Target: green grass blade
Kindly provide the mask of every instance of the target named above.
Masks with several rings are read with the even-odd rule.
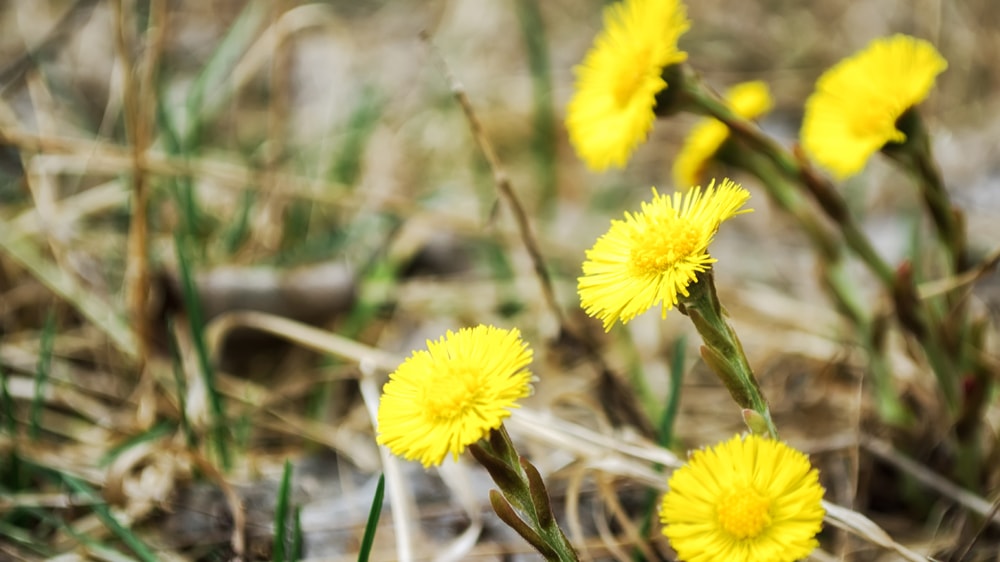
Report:
[[[147,545],[133,533],[131,529],[124,526],[113,514],[107,504],[101,502],[100,495],[83,481],[62,472],[60,475],[64,483],[75,493],[86,495],[96,502],[92,509],[106,527],[120,539],[133,553],[136,557],[144,562],[155,562],[159,559]]]
[[[81,544],[86,546],[86,550],[93,555],[91,558],[101,560],[105,562],[130,562],[136,559],[134,556],[127,555],[111,547],[104,542],[104,537],[96,538],[81,532],[68,524],[60,520],[54,526],[75,539]]]
[[[134,333],[127,323],[121,310],[84,287],[76,278],[58,267],[54,262],[44,256],[29,238],[7,227],[6,223],[0,221],[0,252],[13,259],[31,272],[33,276],[50,290],[68,303],[84,317],[102,330],[119,350],[131,358],[138,357],[137,346]]]
[[[221,396],[215,384],[214,369],[209,357],[203,331],[204,325],[202,311],[190,265],[190,259],[186,251],[185,238],[180,232],[174,236],[182,290],[190,329],[200,369],[203,377],[211,408],[212,422],[212,439],[218,456],[224,471],[228,471],[231,465],[226,428],[226,419]]]
[[[292,201],[286,208],[282,217],[282,233],[280,251],[277,257],[280,265],[294,265],[296,261],[303,258],[303,248],[309,248],[309,234],[312,224],[314,205],[309,201]]]
[[[250,219],[251,211],[256,201],[256,192],[252,190],[247,190],[244,193],[237,216],[231,227],[227,228],[222,237],[224,244],[229,255],[234,255],[248,239],[250,234]]]
[[[11,435],[14,435],[16,431],[16,422],[14,414],[14,404],[8,388],[6,372],[0,364],[0,424],[0,428],[2,428]]]
[[[379,479],[368,518],[358,557],[358,562],[366,562],[368,561],[379,521],[382,507],[384,494],[384,473],[379,478]]]
[[[350,116],[346,127],[346,136],[340,146],[337,155],[330,172],[330,181],[350,186],[356,182],[360,174],[364,149],[382,114],[384,99],[369,85],[363,90],[360,103],[355,107]]]
[[[130,437],[113,447],[106,453],[102,456],[98,462],[98,466],[104,467],[108,465],[122,453],[130,448],[147,441],[153,441],[172,434],[175,430],[174,424],[166,419],[158,423],[148,430],[144,432]]]
[[[23,472],[16,439],[5,457],[0,457],[0,494],[6,493],[8,489],[19,490],[26,486],[28,475]],[[13,438],[16,434],[17,426],[14,411],[14,404],[8,388],[6,371],[0,365],[0,413],[3,423],[0,428]],[[1,531],[0,536],[4,536]]]
[[[201,144],[201,133],[205,118],[214,112],[233,92],[232,70],[252,42],[268,10],[268,2],[249,2],[243,10],[231,24],[226,35],[219,44],[197,78],[193,82],[186,101],[187,119],[188,129],[181,135],[182,145],[190,151]],[[206,101],[210,92],[216,93],[210,102]]]
[[[684,375],[685,353],[687,337],[682,336],[675,342],[670,367],[670,387],[666,405],[659,420],[658,435],[658,441],[661,446],[669,448],[673,443],[675,421],[679,410],[681,391]]]
[[[176,336],[176,329],[173,318],[167,318],[167,324],[168,344],[172,368],[177,394],[178,405],[181,427],[185,435],[188,446],[192,448],[196,448],[198,440],[193,430],[187,417],[187,386],[183,370],[183,364]]]
[[[22,556],[27,555],[25,551],[30,550],[34,556],[24,559],[47,559],[55,555],[55,552],[39,543],[37,537],[33,536],[31,532],[21,527],[0,520],[0,535],[6,544],[5,550],[14,549],[23,550],[14,556]]]
[[[200,224],[200,212],[192,181],[189,176],[177,176],[169,180],[174,185],[170,192],[176,203],[183,219],[182,230],[193,237],[198,231]],[[161,134],[160,138],[165,149],[169,154],[183,157],[187,155],[183,146],[178,128],[170,112],[170,107],[163,101],[169,98],[161,85],[155,110],[158,129]]]
[[[291,562],[298,562],[301,558],[303,542],[303,536],[301,522],[301,508],[297,505],[294,512],[292,546],[289,558]]]
[[[38,440],[41,428],[41,415],[44,404],[44,396],[49,374],[53,346],[56,327],[56,321],[54,311],[50,307],[41,335],[40,348],[35,379],[35,390],[30,412],[29,432],[32,440]]]
[[[672,357],[670,365],[670,387],[667,402],[661,414],[658,425],[657,440],[661,446],[668,447],[672,446],[674,435],[674,427],[679,407],[684,371],[686,342],[687,338],[682,336],[674,343]],[[647,495],[643,518],[641,522],[641,536],[648,537],[652,524],[654,515],[658,512],[657,505],[660,493],[656,490],[650,489]],[[640,561],[645,559],[641,551],[637,548],[633,553],[633,560]],[[663,467],[658,464],[653,467],[657,472],[661,472]]]
[[[333,135],[337,137],[337,147],[333,150],[325,150],[323,154],[330,153],[334,155],[325,174],[331,182],[351,186],[357,181],[361,173],[365,149],[372,134],[379,123],[384,104],[383,98],[372,86],[365,86],[358,102],[352,109],[345,124],[338,124]],[[338,246],[345,242],[340,236],[329,236],[329,224],[319,224],[320,210],[311,201],[294,201],[286,208],[278,263],[291,264],[319,259],[339,252]],[[380,227],[383,222],[376,214],[369,219],[352,225],[352,229],[370,226]],[[376,236],[363,236],[363,241],[380,239]]]
[[[246,52],[248,47],[254,39],[267,12],[267,3],[250,2],[229,26],[227,33],[193,82],[183,106],[169,105],[163,102],[172,98],[165,91],[166,80],[159,83],[160,92],[155,110],[162,142],[168,153],[184,158],[197,157],[204,143],[203,134],[206,122],[235,92],[232,77],[233,68]],[[173,193],[184,220],[184,227],[187,233],[196,236],[207,230],[205,223],[209,216],[201,212],[196,193],[191,178],[182,176],[175,179]]]
[[[286,555],[287,518],[290,499],[290,487],[292,468],[291,463],[286,459],[282,478],[278,492],[274,521],[274,533],[272,551],[272,559],[276,562],[285,562],[290,559]]]

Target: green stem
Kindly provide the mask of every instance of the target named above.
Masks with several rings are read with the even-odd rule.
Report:
[[[919,342],[923,350],[950,412],[954,413],[958,407],[958,387],[956,379],[961,371],[958,354],[950,353],[943,341],[945,337],[940,322],[935,319],[928,302],[920,299],[916,291],[913,270],[909,263],[903,263],[897,273],[897,283],[892,292],[896,316],[903,328]]]
[[[787,176],[778,169],[773,160],[750,148],[735,139],[730,139],[720,150],[717,157],[721,162],[744,169],[759,179],[772,199],[780,209],[795,219],[817,249],[824,260],[840,260],[842,255],[841,243],[835,234],[825,227],[798,187],[790,182]]]
[[[954,273],[961,273],[971,266],[966,251],[966,237],[958,212],[952,204],[942,178],[932,156],[930,137],[917,111],[910,109],[898,120],[898,127],[908,135],[903,144],[887,144],[881,151],[896,162],[915,179],[919,186],[925,207],[933,222],[943,245],[947,248],[951,258]]]
[[[778,439],[777,430],[772,420],[767,402],[761,391],[738,336],[730,325],[723,317],[722,307],[718,299],[711,270],[698,273],[697,281],[688,286],[689,296],[682,298],[683,312],[689,316],[703,340],[702,355],[707,364],[715,371],[738,405],[755,412],[764,420],[767,432],[773,438]]]
[[[830,183],[802,164],[797,157],[761,131],[754,123],[735,114],[724,101],[702,83],[692,72],[687,72],[682,81],[686,103],[697,112],[713,117],[726,125],[734,137],[746,143],[749,152],[756,152],[771,160],[780,172],[800,182],[809,191],[826,215],[838,225],[848,246],[857,254],[886,288],[891,288],[895,281],[894,269],[881,258],[851,214],[845,201]]]
[[[909,294],[913,281],[899,275],[876,251],[869,238],[854,219],[845,201],[832,185],[814,172],[805,162],[804,157],[792,154],[765,134],[753,123],[737,115],[690,71],[685,76],[684,84],[685,100],[697,110],[726,124],[733,136],[720,152],[720,160],[745,169],[759,178],[777,204],[795,218],[820,252],[825,262],[824,281],[841,310],[853,323],[869,350],[880,413],[886,421],[904,423],[908,416],[893,386],[888,364],[872,344],[874,326],[869,314],[859,305],[845,273],[840,244],[833,241],[804,204],[797,185],[792,185],[789,178],[805,187],[822,210],[837,226],[845,243],[861,260],[891,294],[898,296],[901,289]],[[927,337],[926,330],[915,330],[916,324],[906,322],[906,315],[921,308],[918,301],[902,306],[897,299],[897,313],[905,327],[921,341],[933,370],[940,377],[945,369],[939,347]],[[920,166],[928,185],[942,187],[932,166]],[[939,212],[942,228],[951,228],[952,223],[944,224],[945,216]],[[950,388],[942,380],[946,397],[951,398]],[[934,208],[941,209],[947,207],[938,199]],[[928,189],[924,190],[942,195],[943,189]],[[948,205],[947,217],[952,216]]]
[[[499,429],[491,431],[488,441],[481,441],[469,447],[473,455],[487,470],[500,490],[499,494],[491,493],[491,502],[497,515],[524,538],[548,560],[562,562],[575,562],[579,560],[574,549],[554,518],[549,497],[537,469],[517,453],[505,428],[502,424]]]

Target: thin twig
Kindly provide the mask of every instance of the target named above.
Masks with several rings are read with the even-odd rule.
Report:
[[[997,515],[1000,510],[1000,496],[994,501],[990,511],[980,525],[976,532],[958,554],[954,558],[955,562],[960,562],[964,561],[975,545],[983,534],[990,523],[995,521]]]
[[[951,482],[924,466],[896,451],[889,442],[869,436],[864,436],[861,442],[862,448],[876,457],[880,460],[909,475],[919,482],[971,512],[986,519],[988,523],[1000,528],[1000,519],[997,515],[996,508],[983,498]]]
[[[927,299],[947,293],[960,287],[973,284],[990,273],[1000,261],[1000,248],[998,248],[973,267],[955,276],[924,283],[919,286],[917,292],[921,299]]]
[[[131,41],[127,30],[133,26],[134,13],[126,7],[127,0],[118,0],[114,5],[117,29],[116,39],[122,73],[125,126],[131,141],[132,175],[132,213],[128,238],[128,254],[125,292],[128,311],[136,333],[140,361],[146,361],[151,345],[151,327],[148,317],[147,305],[150,283],[148,256],[148,192],[145,156],[151,141],[152,108],[155,104],[155,71],[164,42],[167,17],[167,5],[165,0],[156,0],[151,3],[147,28],[148,43],[144,49],[137,81],[131,53]]]
[[[622,421],[632,425],[648,437],[655,436],[656,430],[645,414],[631,386],[610,368],[593,343],[588,341],[583,332],[569,323],[558,304],[551,279],[546,267],[544,258],[530,225],[528,217],[512,186],[511,182],[481,124],[463,87],[450,71],[443,57],[435,50],[428,34],[422,32],[421,37],[435,57],[456,100],[462,109],[476,143],[491,170],[496,188],[500,196],[508,205],[516,221],[519,234],[529,254],[535,272],[541,286],[545,303],[559,323],[561,335],[583,344],[586,358],[597,372],[599,379],[599,392],[606,398],[603,402],[609,414]]]
[[[428,34],[424,33],[420,37],[428,46],[435,57],[456,100],[462,109],[475,141],[491,171],[498,194],[508,205],[515,219],[520,236],[528,252],[541,287],[546,304],[561,326],[566,326],[565,319],[556,299],[552,281],[546,268],[544,258],[531,228],[529,220],[522,204],[514,191],[509,177],[502,165],[491,142],[485,133],[482,124],[475,112],[464,88],[451,72],[442,56],[436,52]]]

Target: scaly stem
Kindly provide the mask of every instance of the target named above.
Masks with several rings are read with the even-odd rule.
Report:
[[[577,554],[553,516],[550,500],[540,475],[535,467],[518,454],[505,428],[502,424],[499,429],[491,431],[488,441],[484,440],[470,446],[470,452],[487,470],[501,491],[491,491],[491,503],[497,515],[543,555],[548,561],[569,562],[578,562]]]
[[[698,280],[688,286],[689,296],[681,298],[682,311],[689,316],[703,340],[702,357],[719,377],[739,406],[757,413],[763,420],[767,433],[773,438],[778,439],[778,433],[771,417],[767,402],[761,391],[738,336],[730,325],[723,317],[723,311],[717,295],[711,270],[698,273]],[[754,432],[758,429],[751,427]]]

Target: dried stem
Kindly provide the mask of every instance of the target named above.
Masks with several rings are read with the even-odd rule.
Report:
[[[128,254],[125,291],[128,310],[137,338],[140,363],[148,358],[152,338],[147,303],[150,287],[148,244],[148,177],[146,171],[145,155],[152,139],[153,109],[156,102],[155,73],[164,42],[167,20],[167,0],[152,0],[147,28],[147,41],[141,63],[136,69],[131,53],[133,41],[128,32],[133,26],[134,14],[126,0],[119,0],[114,3],[117,27],[116,40],[123,82],[125,128],[130,139],[132,163],[132,213],[128,238]]]
[[[598,373],[601,392],[607,399],[603,402],[621,407],[622,413],[610,412],[610,414],[634,426],[645,435],[651,437],[655,436],[656,430],[643,411],[631,387],[612,371],[593,345],[583,336],[582,331],[569,323],[558,304],[550,275],[547,270],[542,252],[532,231],[528,217],[512,186],[511,182],[483,128],[464,89],[450,71],[443,57],[437,55],[437,60],[456,100],[462,109],[474,138],[492,173],[495,185],[500,196],[508,205],[515,219],[520,237],[528,252],[541,287],[546,305],[559,323],[561,334],[575,342],[583,342],[587,359]],[[422,38],[436,55],[430,39],[425,33]]]

